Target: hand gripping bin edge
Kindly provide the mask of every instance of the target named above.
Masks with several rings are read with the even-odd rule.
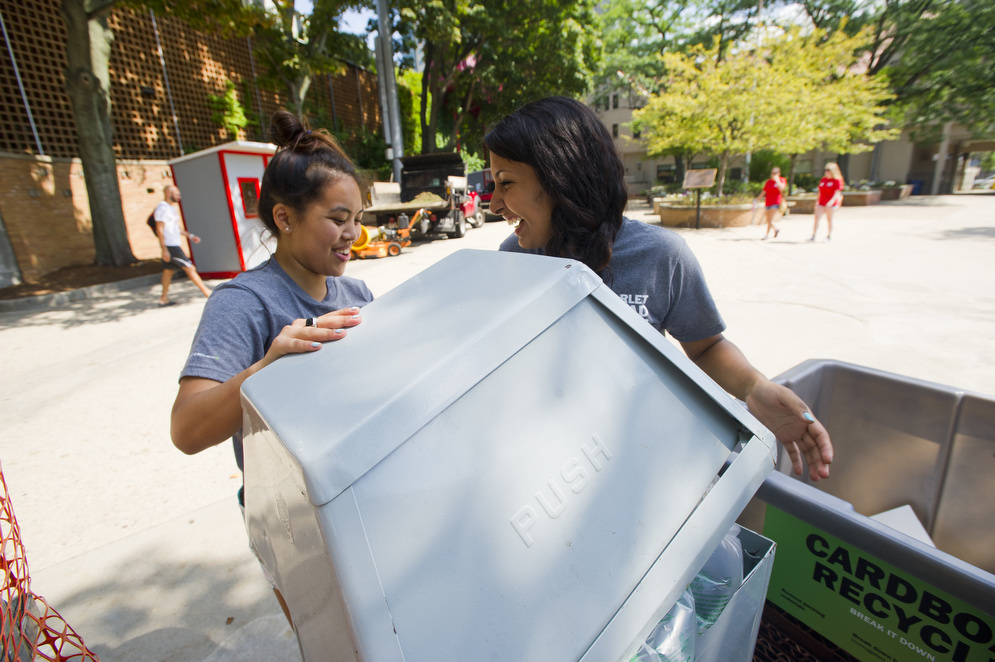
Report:
[[[774,437],[579,262],[527,255],[463,250],[430,267],[364,308],[364,322],[343,341],[326,345],[317,353],[282,358],[243,383],[246,513],[251,542],[287,599],[305,660],[617,660],[668,611],[774,465]],[[406,347],[402,359],[384,348]]]

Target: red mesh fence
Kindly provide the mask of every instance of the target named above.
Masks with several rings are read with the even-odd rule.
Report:
[[[30,576],[18,525],[10,500],[5,480],[0,466],[0,564],[3,570],[3,584],[0,590],[0,624],[2,628],[3,662],[30,662],[34,660],[45,660],[53,662],[99,662],[97,655],[88,650],[79,636],[51,606],[40,596],[33,594],[30,589]]]

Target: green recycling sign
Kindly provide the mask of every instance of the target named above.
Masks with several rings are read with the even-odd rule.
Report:
[[[859,659],[866,662],[903,662],[914,660],[945,662],[995,662],[995,618],[892,566],[876,557],[768,504],[763,534],[777,543],[777,558],[774,564],[767,598],[772,602]]]

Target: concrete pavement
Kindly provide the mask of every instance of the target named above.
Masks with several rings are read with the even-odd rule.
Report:
[[[0,388],[0,458],[27,552],[34,589],[56,607],[104,662],[131,660],[191,662],[299,660],[296,643],[248,548],[234,494],[240,481],[228,444],[188,458],[174,449],[168,439],[168,418],[176,383],[205,300],[187,280],[170,288],[180,306],[157,308],[158,281],[50,306],[0,313],[0,351],[4,375]],[[727,334],[760,369],[772,377],[809,358],[837,359],[990,394],[995,393],[995,290],[995,195],[925,197],[840,210],[831,242],[810,243],[811,215],[793,215],[784,220],[778,240],[761,242],[762,226],[721,230],[680,230],[703,265],[708,281],[729,327]],[[498,221],[470,231],[465,238],[419,244],[396,258],[355,262],[347,273],[366,280],[377,296],[454,251],[463,248],[494,249],[510,229]],[[634,205],[631,215],[653,223],[644,205]]]

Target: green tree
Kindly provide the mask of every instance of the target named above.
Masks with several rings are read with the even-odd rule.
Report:
[[[585,91],[599,55],[597,40],[584,27],[593,23],[593,0],[526,0],[485,6],[468,0],[403,0],[399,5],[398,31],[422,44],[425,66],[421,89],[420,124],[422,152],[453,149],[457,144],[476,143],[476,137],[499,117],[528,101],[551,94],[579,95]]]
[[[237,140],[238,132],[249,125],[249,120],[246,116],[236,93],[235,83],[227,79],[225,93],[219,96],[213,95],[208,95],[208,103],[212,110],[212,120],[224,129],[229,140]]]
[[[265,66],[265,73],[261,76],[263,84],[272,89],[283,89],[287,94],[291,105],[299,115],[305,115],[305,101],[313,78],[318,75],[336,74],[344,70],[344,60],[363,61],[368,65],[370,59],[368,50],[360,37],[338,32],[338,22],[345,10],[357,4],[355,0],[315,0],[311,15],[302,15],[296,11],[294,0],[271,0],[274,11],[252,10],[256,12],[254,26],[254,51]]]
[[[929,13],[918,17],[901,53],[885,70],[896,96],[899,115],[907,125],[925,128],[937,128],[945,122],[956,121],[980,136],[991,136],[995,131],[995,15],[995,4],[989,0],[934,0]]]
[[[723,60],[719,59],[720,42],[717,38],[711,49],[696,45],[685,53],[667,53],[663,57],[667,73],[660,92],[651,96],[646,106],[633,114],[646,130],[648,153],[658,155],[677,149],[689,152],[708,152],[718,159],[717,193],[721,196],[729,163],[734,155],[755,150],[770,143],[778,128],[775,120],[777,105],[789,92],[775,84],[768,74],[769,64],[749,51],[732,52]]]
[[[717,158],[719,167],[717,191],[721,195],[730,158],[737,154],[765,148],[791,156],[790,183],[797,155],[813,149],[850,153],[871,149],[874,142],[893,138],[898,131],[886,128],[886,102],[891,98],[884,80],[856,71],[854,50],[868,38],[863,32],[851,37],[841,29],[828,37],[820,31],[805,35],[794,29],[764,47],[763,51],[731,51],[723,60],[718,58],[719,41],[710,49],[695,47],[686,54],[668,53],[663,58],[668,73],[663,91],[651,96],[647,106],[634,114],[646,129],[649,154],[658,156],[678,149],[708,152]]]
[[[865,29],[852,36],[843,28],[829,34],[820,29],[806,35],[794,28],[764,49],[768,65],[766,72],[776,84],[790,90],[791,94],[782,97],[774,120],[779,128],[766,146],[791,156],[788,174],[789,187],[792,186],[798,155],[814,149],[845,154],[857,153],[873,149],[874,143],[895,138],[900,131],[887,127],[887,103],[893,98],[883,77],[876,77],[864,72],[857,66],[862,44],[867,42],[869,29]]]
[[[130,247],[121,201],[113,143],[111,115],[109,63],[113,32],[107,23],[116,0],[62,0],[60,8],[67,31],[66,54],[66,90],[70,100],[78,141],[78,149],[83,168],[90,209],[97,265],[122,266],[136,262]],[[188,19],[197,27],[223,32],[236,29],[239,17],[244,14],[240,0],[201,0],[197,2],[181,2],[177,0],[158,0],[145,3],[134,1],[119,4],[145,11],[150,7],[159,13]]]

